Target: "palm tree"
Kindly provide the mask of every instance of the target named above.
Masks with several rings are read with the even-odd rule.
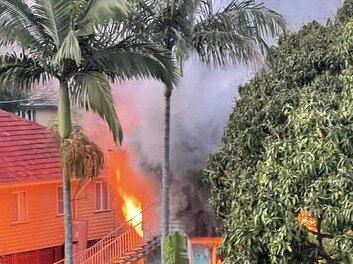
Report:
[[[118,80],[145,77],[159,79],[167,86],[172,86],[177,77],[174,65],[168,52],[158,47],[151,45],[138,36],[119,30],[120,23],[129,16],[129,8],[128,1],[124,0],[33,0],[28,2],[21,0],[0,0],[0,46],[17,46],[21,51],[17,53],[6,54],[0,56],[0,87],[10,91],[31,89],[35,85],[47,83],[50,79],[56,79],[59,83],[58,130],[64,146],[72,132],[70,104],[74,103],[87,110],[91,110],[97,113],[107,122],[115,142],[122,142],[122,130],[116,112],[108,80]],[[65,258],[67,264],[72,264],[72,233],[70,197],[70,182],[71,170],[63,163],[63,173],[65,240]]]
[[[247,63],[265,54],[267,49],[266,38],[273,38],[284,32],[286,24],[282,16],[260,4],[256,4],[254,0],[230,0],[228,6],[214,8],[212,0],[135,0],[135,10],[137,14],[129,23],[130,29],[139,34],[143,33],[149,36],[151,42],[161,45],[171,51],[174,59],[180,66],[180,72],[182,72],[182,65],[192,52],[197,54],[200,61],[210,66],[220,67],[232,64]],[[169,184],[170,162],[169,158],[170,148],[170,100],[172,93],[172,86],[166,86],[164,93],[165,100],[164,117],[164,150],[162,172],[162,240],[164,241],[168,233],[169,219]]]

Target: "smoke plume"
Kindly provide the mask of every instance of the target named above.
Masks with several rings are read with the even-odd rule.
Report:
[[[172,221],[180,223],[189,236],[210,236],[214,234],[214,217],[207,201],[208,193],[200,184],[200,172],[205,163],[210,152],[214,151],[220,142],[227,119],[234,105],[237,94],[237,86],[252,77],[254,72],[251,68],[241,67],[234,67],[230,69],[209,70],[193,58],[184,66],[184,77],[179,87],[174,90],[172,98],[171,129],[171,169],[172,178],[170,191],[171,197],[171,213]],[[160,83],[149,81],[134,81],[113,86],[117,107],[118,114],[122,123],[125,135],[123,147],[133,154],[134,165],[150,172],[158,179],[161,175],[162,148],[163,138],[163,88]],[[308,20],[317,19],[322,22],[335,12],[341,0],[308,0],[265,0],[265,4],[283,15],[289,20],[290,28],[295,29]],[[85,127],[89,127],[88,134],[104,146],[114,148],[112,140],[103,135],[107,135],[107,129],[106,124],[91,116],[85,119]],[[220,1],[221,4],[228,1]]]

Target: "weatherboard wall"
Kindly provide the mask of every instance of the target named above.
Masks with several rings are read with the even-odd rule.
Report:
[[[63,245],[64,241],[64,234],[63,215],[58,215],[58,201],[57,190],[62,184],[60,180],[53,182],[32,184],[14,185],[0,185],[0,256]],[[109,192],[110,202],[110,207],[108,211],[96,212],[95,181],[91,181],[87,183],[72,182],[73,217],[75,221],[85,221],[87,224],[87,234],[78,234],[87,237],[87,241],[100,239],[113,230],[121,223],[118,219],[116,211],[114,193]],[[26,191],[27,197],[27,221],[20,223],[13,223],[13,209],[12,192]]]
[[[19,186],[20,187],[1,188],[0,191],[0,239],[0,255],[5,255],[56,246],[63,244],[64,237],[63,216],[57,216],[56,197],[56,189],[59,183],[52,184]],[[27,192],[27,221],[20,223],[13,223],[13,203],[11,199],[11,193],[24,190]]]

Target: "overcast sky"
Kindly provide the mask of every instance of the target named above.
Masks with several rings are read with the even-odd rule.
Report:
[[[266,6],[274,10],[283,15],[288,21],[292,29],[300,26],[307,21],[312,20],[326,21],[328,17],[334,16],[338,6],[344,1],[342,0],[270,0],[258,1],[256,2],[264,2]]]

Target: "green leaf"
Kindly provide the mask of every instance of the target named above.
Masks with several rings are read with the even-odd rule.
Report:
[[[84,14],[78,26],[77,34],[81,36],[85,36],[90,34],[94,32],[94,27],[100,24],[109,22],[114,21],[121,21],[127,18],[130,7],[128,1],[124,0],[89,0]]]
[[[266,38],[273,38],[286,31],[286,23],[283,17],[277,13],[265,7],[261,4],[256,4],[255,1],[246,1],[242,2],[233,0],[224,8],[214,13],[210,4],[206,1],[201,3],[201,15],[194,29],[193,42],[194,47],[197,51],[202,61],[208,64],[213,64],[217,66],[247,62],[258,57],[260,53],[265,54],[268,48],[266,42]]]
[[[75,34],[71,29],[68,33],[59,49],[55,55],[53,61],[53,63],[57,65],[59,64],[66,59],[70,59],[75,61],[76,65],[80,65],[82,58],[81,50],[78,39]]]
[[[76,74],[72,79],[72,85],[71,89],[73,101],[79,106],[83,108],[97,113],[102,119],[106,121],[113,136],[115,142],[122,143],[123,137],[122,129],[118,118],[116,112],[115,105],[109,84],[105,75],[99,72],[81,72]]]
[[[92,55],[87,62],[88,65],[93,65],[99,69],[105,71],[110,78],[115,79],[153,78],[161,81],[168,87],[173,87],[173,85],[177,83],[179,75],[176,65],[172,62],[171,54],[167,51],[156,46],[146,43],[140,43],[136,38],[129,38],[112,47],[105,49]]]
[[[24,54],[19,57],[15,54],[8,54],[0,56],[0,91],[4,90],[8,91],[12,93],[23,92],[30,90],[33,86],[41,84],[46,82],[50,77],[45,71],[45,69],[41,66],[39,61],[32,58]]]
[[[35,15],[38,17],[39,23],[43,27],[46,34],[50,36],[54,44],[59,48],[64,38],[68,32],[70,28],[70,22],[71,24],[70,15],[70,6],[68,1],[62,0],[35,0],[32,8]]]
[[[353,201],[352,196],[353,180],[352,154],[353,101],[351,100],[353,91],[352,79],[353,73],[352,47],[353,25],[349,19],[344,23],[329,23],[324,26],[315,21],[307,24],[296,33],[281,37],[278,46],[271,48],[267,58],[267,67],[256,75],[249,83],[239,88],[239,98],[227,124],[221,146],[217,152],[211,155],[203,175],[204,181],[211,189],[211,202],[221,222],[224,240],[221,251],[226,263],[316,263],[321,261],[329,263],[351,263],[353,244],[351,228]],[[307,208],[312,213],[311,217],[307,215],[300,221],[298,217],[299,208]],[[352,14],[353,0],[348,0],[345,5],[347,13]]]
[[[20,0],[0,0],[0,45],[8,45],[19,44],[23,48],[27,49],[36,46],[39,50],[44,39],[45,33],[41,29],[36,16],[32,12],[27,4]]]

